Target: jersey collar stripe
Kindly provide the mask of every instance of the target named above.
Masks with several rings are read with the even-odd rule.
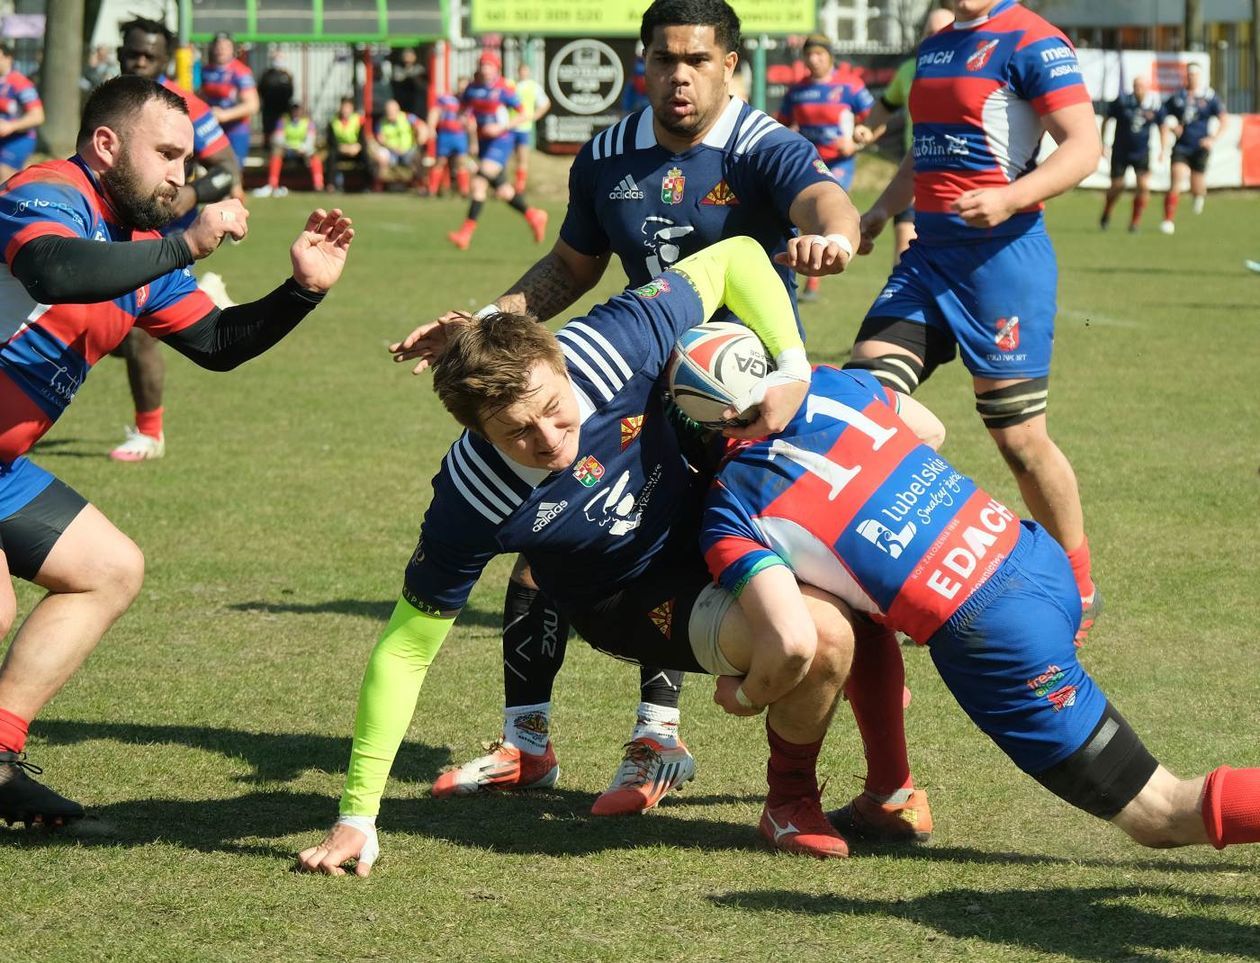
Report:
[[[456,489],[475,510],[495,525],[501,524],[506,515],[494,511],[480,496],[482,492],[477,491],[465,478],[466,468],[463,464],[456,445],[452,447],[448,455],[447,465],[450,471],[450,478]]]
[[[568,341],[575,350],[580,350],[590,362],[597,366],[614,395],[623,388],[628,378],[621,378],[608,362],[607,358],[580,335],[576,332],[569,332]]]
[[[777,122],[760,111],[754,111],[745,124],[741,126],[740,134],[734,149],[735,154],[740,154],[746,151],[757,134],[771,129]]]
[[[622,374],[623,383],[633,377],[633,372],[617,349],[597,330],[581,322],[573,322],[566,326],[567,330],[579,332],[599,344],[604,350],[611,361]]]
[[[616,143],[614,153],[618,155],[622,154],[624,150],[625,135],[628,124],[628,118],[624,118],[616,127]]]
[[[490,450],[496,459],[497,465],[493,466],[477,451],[471,436],[466,434],[462,442],[462,449],[468,459],[490,483],[498,492],[501,497],[512,507],[518,506],[524,497],[512,489],[511,482],[497,470],[503,460],[496,449],[490,446]]]
[[[740,115],[746,104],[738,98],[732,97],[720,118],[703,140],[704,145],[720,149],[724,149],[737,125]]]
[[[766,136],[772,132],[775,128],[780,126],[778,122],[772,118],[766,118],[769,122],[761,126],[757,131],[747,142],[741,151],[744,153],[751,152],[754,147]],[[738,149],[735,153],[742,153]]]
[[[484,470],[484,462],[481,463],[482,471],[478,472],[472,462],[475,454],[466,442],[462,444],[458,442],[451,450],[453,464],[464,483],[474,490],[479,501],[492,511],[498,514],[500,520],[512,511],[512,506],[503,501],[491,488]]]
[[[567,343],[562,342],[561,347],[568,363],[582,373],[591,384],[600,394],[605,402],[611,401],[614,393],[603,382],[589,364],[577,354],[577,349]]]
[[[574,391],[579,406],[580,424],[584,425],[588,419],[592,417],[596,411],[596,407],[593,402],[583,389],[570,379],[570,383]]]
[[[657,144],[654,128],[652,107],[648,106],[640,113],[635,134],[635,149],[640,150],[648,149]]]
[[[592,142],[592,152],[594,160],[600,160],[604,158],[605,154],[604,144],[609,138],[612,128],[608,128],[596,135]]]

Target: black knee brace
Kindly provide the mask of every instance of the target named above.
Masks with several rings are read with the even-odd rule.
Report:
[[[1003,428],[1016,426],[1046,412],[1048,400],[1048,376],[1022,382],[976,395],[976,408],[987,428]]]
[[[506,173],[504,170],[500,170],[498,174],[493,178],[482,176],[496,190],[504,185],[506,180]]]
[[[844,365],[844,369],[857,369],[869,371],[881,384],[903,394],[911,395],[917,389],[923,377],[924,365],[919,359],[906,355],[892,354],[869,359],[853,360]]]
[[[1136,797],[1157,769],[1158,763],[1120,713],[1108,702],[1102,717],[1086,742],[1068,758],[1046,770],[1031,775],[1046,788],[1075,807],[1105,820],[1110,820]]]

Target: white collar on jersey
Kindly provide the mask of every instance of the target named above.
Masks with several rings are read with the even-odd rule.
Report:
[[[520,464],[496,448],[496,452],[505,466],[532,488],[536,488],[539,484],[553,473],[545,469],[531,467]],[[578,404],[580,419],[580,425],[584,425],[587,420],[595,413],[596,408],[584,391],[570,379],[569,382]]]
[[[734,129],[744,102],[737,97],[732,96],[722,114],[701,142],[704,145],[719,149],[724,149]],[[635,149],[641,150],[660,145],[655,134],[652,108],[649,106],[643,110],[636,132]]]
[[[955,20],[952,25],[954,29],[963,30],[969,30],[980,26],[992,19],[995,14],[992,10],[987,14],[969,21]],[[997,11],[998,13],[1005,12],[1005,10]],[[1000,1],[996,6],[1002,6]]]

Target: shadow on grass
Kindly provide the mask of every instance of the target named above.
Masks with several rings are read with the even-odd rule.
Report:
[[[762,912],[846,916],[874,916],[908,921],[954,938],[1085,961],[1149,963],[1166,959],[1170,947],[1182,953],[1254,958],[1260,955],[1260,927],[1214,918],[1195,910],[1214,905],[1252,903],[1252,916],[1260,912],[1260,902],[1252,898],[1210,896],[1168,887],[1134,887],[1056,888],[992,891],[955,889],[909,899],[881,900],[805,894],[788,890],[754,890],[709,897],[710,901],[721,907]],[[1163,911],[1134,905],[1134,901],[1148,902],[1156,900],[1164,904]]]
[[[50,719],[40,719],[36,728],[40,737],[59,745],[98,740],[145,746],[171,744],[215,752],[229,758],[244,759],[254,771],[241,779],[246,782],[289,781],[309,770],[343,773],[350,754],[351,738],[301,734],[253,732],[239,730],[190,726],[87,722]],[[407,741],[400,749],[391,778],[408,782],[430,782],[452,759],[448,749]]]
[[[397,602],[397,598],[379,601],[355,599],[335,599],[311,603],[282,601],[260,600],[235,603],[227,607],[232,610],[253,613],[309,615],[316,614],[338,614],[369,619],[384,624],[391,616]],[[460,625],[502,629],[502,614],[467,606],[460,614],[458,620]]]

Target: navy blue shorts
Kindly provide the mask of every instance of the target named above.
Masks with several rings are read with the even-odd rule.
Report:
[[[904,254],[866,316],[859,339],[879,336],[869,323],[876,319],[898,319],[933,328],[958,345],[966,368],[975,376],[994,379],[1028,379],[1049,376],[1056,309],[1057,265],[1050,239],[1043,233],[946,246],[915,243]]]
[[[951,618],[928,642],[933,661],[950,691],[969,717],[1024,771],[1034,775],[1068,758],[1087,741],[1107,708],[1106,696],[1078,662],[1074,638],[1081,616],[1081,598],[1067,557],[1056,541],[1036,523],[1023,520],[1020,538],[1008,561]]]

